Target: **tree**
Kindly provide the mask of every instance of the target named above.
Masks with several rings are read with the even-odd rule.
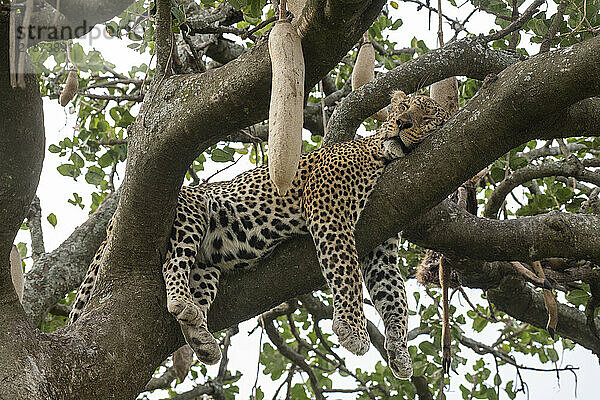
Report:
[[[49,0],[29,13],[31,26],[42,26],[47,21],[75,30],[85,18],[88,29],[101,22],[113,36],[127,35],[135,47],[156,51],[157,67],[140,66],[129,73],[118,72],[97,52],[86,52],[78,44],[54,54],[32,39],[29,54],[40,75],[25,74],[24,86],[12,86],[9,71],[8,4],[1,3],[1,112],[0,203],[0,380],[5,398],[133,398],[146,389],[168,386],[174,379],[170,370],[148,382],[161,363],[184,342],[177,323],[166,311],[161,266],[179,188],[187,175],[193,180],[207,158],[228,163],[246,153],[257,164],[264,146],[271,69],[265,41],[271,15],[263,11],[263,1],[195,2],[157,2],[154,28],[148,3],[117,0],[88,3]],[[497,17],[493,33],[483,36],[465,35],[466,22],[448,18],[458,36],[440,49],[430,50],[416,38],[409,49],[397,49],[384,33],[399,26],[381,1],[320,0],[307,2],[291,1],[289,6],[303,39],[307,91],[322,80],[324,100],[313,90],[305,110],[305,125],[314,135],[306,151],[325,143],[352,139],[363,120],[368,130],[376,127],[368,117],[386,105],[393,89],[410,93],[447,77],[460,76],[463,107],[445,126],[408,157],[390,164],[359,221],[356,244],[363,255],[400,230],[411,244],[400,251],[407,276],[412,276],[424,248],[442,251],[463,286],[484,290],[490,304],[475,304],[469,312],[453,311],[454,369],[467,361],[456,352],[467,347],[492,357],[500,364],[516,364],[514,353],[536,354],[543,361],[556,361],[557,355],[545,330],[547,314],[542,296],[521,274],[526,265],[543,259],[544,274],[566,297],[559,303],[557,333],[565,349],[581,346],[599,355],[597,306],[600,299],[598,189],[598,161],[600,113],[600,50],[598,4],[560,2],[554,14],[537,11],[543,1],[536,0],[520,14],[516,2],[474,2],[476,7]],[[219,333],[226,349],[238,323],[261,314],[261,324],[272,344],[263,345],[265,371],[275,378],[289,367],[287,390],[295,397],[322,397],[331,390],[331,375],[350,374],[363,397],[432,397],[440,388],[438,293],[429,290],[432,302],[417,301],[421,324],[410,336],[429,335],[430,339],[411,349],[416,374],[410,382],[395,381],[381,363],[370,373],[348,369],[317,322],[331,316],[326,294],[309,295],[324,285],[309,237],[283,243],[252,272],[225,277],[209,318],[210,330]],[[57,249],[46,254],[40,241],[39,208],[34,201],[45,151],[41,95],[57,98],[67,56],[79,70],[80,90],[74,102],[80,128],[74,137],[48,146],[49,151],[69,156],[58,172],[71,177],[82,175],[95,188],[90,219]],[[114,211],[116,218],[93,297],[77,324],[54,330],[64,323],[64,309],[80,281]],[[386,72],[350,94],[348,82],[355,45],[368,29]],[[32,269],[28,271],[22,307],[11,283],[9,257],[16,233],[25,218],[32,235]],[[462,387],[463,396],[497,398],[501,388],[512,399],[523,385],[492,374],[479,359],[467,379],[473,388]],[[466,213],[445,197],[488,166],[479,185],[485,219]],[[217,376],[188,395],[230,396],[237,390],[224,353],[222,367]],[[503,325],[502,336],[492,345],[483,344],[464,335],[464,325],[479,331],[492,321]],[[126,175],[118,191],[114,191],[113,170],[126,159]],[[532,55],[517,45],[525,33],[532,43],[541,43],[540,54]],[[526,187],[526,204],[504,202],[519,185]],[[255,42],[244,46],[222,37],[229,32]],[[370,326],[371,341],[381,350],[383,338],[375,326]],[[294,374],[308,375],[309,385],[294,384]],[[321,104],[326,108],[327,134],[321,139],[323,123]],[[43,64],[52,55],[52,70]],[[135,119],[135,103],[143,104]],[[433,6],[410,0],[435,12]],[[392,9],[407,6],[391,2]],[[71,202],[82,204],[78,194]]]

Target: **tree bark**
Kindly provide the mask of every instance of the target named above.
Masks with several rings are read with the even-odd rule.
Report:
[[[0,94],[0,148],[2,152],[0,159],[0,236],[0,344],[0,371],[1,393],[8,398],[47,398],[47,391],[37,384],[39,377],[35,376],[36,366],[33,360],[40,347],[25,317],[10,277],[9,255],[15,236],[28,210],[38,185],[44,157],[44,129],[42,103],[36,76],[27,74],[24,79],[25,87],[16,89],[11,86],[9,70],[9,12],[4,6],[0,6]],[[7,385],[3,382],[20,382],[19,386]]]
[[[268,101],[270,70],[264,45],[258,45],[237,60],[203,75],[167,78],[149,96],[131,133],[126,175],[117,211],[118,217],[105,254],[96,290],[85,312],[74,325],[50,334],[41,334],[27,325],[22,309],[15,304],[16,294],[0,286],[1,307],[6,310],[0,330],[1,343],[12,343],[15,336],[20,338],[16,345],[0,347],[0,382],[9,382],[5,392],[15,398],[132,398],[143,389],[157,365],[183,343],[178,324],[166,311],[164,289],[160,268],[178,190],[187,167],[199,152],[233,130],[247,126],[264,118]],[[580,100],[600,93],[600,37],[568,49],[545,54],[506,69],[435,135],[425,142],[409,157],[394,162],[385,172],[361,217],[357,229],[357,246],[361,256],[406,226],[421,214],[435,206],[467,179],[513,147],[532,138],[548,136],[545,123],[560,125],[563,117],[586,103]],[[252,272],[224,276],[217,300],[211,309],[209,324],[212,330],[221,329],[260,313],[289,298],[310,291],[323,283],[310,238],[302,237],[281,245]],[[310,1],[296,22],[304,36],[303,44],[307,67],[307,86],[311,87],[344,55],[377,16],[383,2],[332,1]],[[371,115],[375,110],[364,109],[353,118]],[[11,241],[20,222],[12,225]],[[21,210],[22,216],[27,211],[28,203]],[[13,202],[1,200],[2,207]],[[35,155],[29,148],[28,157]]]

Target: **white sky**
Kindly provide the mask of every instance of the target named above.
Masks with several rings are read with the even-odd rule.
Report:
[[[46,250],[51,251],[70,235],[73,229],[85,221],[88,216],[91,189],[80,176],[77,181],[61,176],[55,168],[66,160],[46,151],[46,157],[38,190],[42,208],[42,220]],[[237,384],[240,388],[239,398],[248,398],[256,375],[257,358],[259,353],[259,329],[250,336],[246,335],[256,324],[256,320],[251,320],[240,325],[240,333],[233,338],[233,344],[230,350],[230,367],[233,371],[240,370],[244,375]],[[556,348],[559,355],[559,366],[573,365],[581,368],[577,373],[577,398],[584,400],[597,399],[600,386],[597,381],[600,374],[598,359],[589,351],[581,348],[561,355],[560,343]],[[405,24],[393,34],[393,39],[398,42],[400,47],[408,47],[413,36],[424,40],[429,48],[436,48],[437,15],[432,14],[432,31],[427,31],[427,12],[416,13],[416,5],[400,3],[400,10],[390,9],[394,18],[400,16]],[[573,399],[575,383],[571,373],[562,373],[559,383],[554,373],[546,373],[522,371],[522,376],[529,385],[529,399]],[[116,39],[96,39],[90,43],[84,38],[79,41],[83,44],[88,44],[101,51],[106,60],[116,64],[118,71],[127,71],[131,66],[149,62],[150,55],[142,55],[126,47],[126,44]],[[46,147],[72,134],[75,118],[53,100],[44,99],[46,135]],[[371,370],[381,356],[372,348],[364,357],[357,357],[342,349],[338,352],[346,358],[348,367],[352,369],[359,367],[364,370]],[[493,19],[482,13],[476,13],[466,27],[473,33],[486,33]],[[466,335],[491,344],[498,335],[498,327],[487,327],[480,335],[467,329]],[[458,399],[462,396],[457,386],[462,383],[470,387],[460,376],[452,375],[451,387],[446,390],[448,399]],[[251,165],[243,159],[238,165],[218,175],[214,180],[223,180],[232,178]],[[422,303],[427,297],[421,287],[412,279],[407,285],[409,307],[415,311],[416,306],[412,291],[420,291]],[[271,398],[280,382],[272,383],[271,378],[260,373],[259,384],[266,393],[266,398]],[[443,7],[452,16],[465,17],[472,9],[469,4],[456,11],[444,0]],[[537,360],[520,355],[516,355],[518,361],[524,365],[546,368],[551,368],[550,364],[541,365]],[[75,191],[84,198],[85,211],[66,202]],[[222,166],[208,161],[200,178],[207,177]],[[382,323],[371,307],[366,306],[367,316],[383,331]],[[515,379],[514,367],[502,367],[505,380]],[[46,217],[52,211],[59,219],[55,229],[47,222]],[[334,387],[352,386],[352,380],[334,380]],[[18,234],[16,242],[29,242],[28,232],[22,231]],[[465,350],[459,355],[474,360],[480,357],[469,350]],[[491,356],[485,358],[488,369],[495,371],[495,365]],[[468,291],[472,301],[480,300],[480,291]],[[410,317],[409,330],[419,325],[418,317]],[[335,393],[328,398],[354,398],[354,394],[342,396]],[[447,41],[453,34],[445,24],[445,37]],[[452,303],[460,309],[462,306],[456,295]],[[460,375],[472,371],[470,366],[459,370]],[[216,376],[216,367],[209,367],[209,376]],[[190,390],[190,383],[179,386],[178,390]],[[524,10],[531,2],[527,0],[520,10]],[[500,398],[508,398],[502,389]],[[425,334],[417,340],[428,339]],[[551,1],[551,7],[555,10],[555,4]],[[417,346],[418,340],[410,343]],[[527,398],[521,394],[516,398]],[[330,332],[330,324],[325,328]],[[121,168],[120,177],[124,174]],[[263,341],[267,340],[264,334]]]

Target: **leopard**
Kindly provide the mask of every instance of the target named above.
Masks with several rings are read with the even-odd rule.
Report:
[[[398,233],[359,260],[355,240],[355,225],[386,165],[409,154],[416,146],[445,123],[450,116],[442,106],[428,96],[397,91],[392,94],[388,118],[375,134],[356,140],[324,146],[302,156],[292,186],[284,196],[279,195],[265,166],[259,166],[241,174],[229,181],[206,183],[195,186],[183,186],[180,190],[172,229],[162,270],[166,291],[166,307],[179,323],[184,337],[200,361],[206,364],[215,364],[222,358],[219,345],[207,326],[207,313],[216,296],[221,275],[250,268],[283,241],[296,236],[311,234],[321,270],[333,297],[333,332],[337,335],[340,345],[356,355],[364,355],[370,346],[363,306],[363,280],[373,304],[384,322],[388,364],[394,375],[402,380],[412,377],[412,363],[407,346],[408,306],[403,279],[398,266]],[[69,323],[76,322],[93,291],[105,246],[106,239],[97,251],[73,302]],[[107,238],[111,233],[112,223],[108,223]]]

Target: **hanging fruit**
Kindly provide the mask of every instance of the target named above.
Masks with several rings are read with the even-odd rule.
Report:
[[[275,24],[269,35],[269,50],[272,68],[272,84],[269,115],[268,157],[269,173],[280,195],[285,195],[291,186],[297,170],[301,154],[304,96],[304,80],[305,68],[300,38],[295,27],[285,18],[287,13],[284,0],[280,4],[280,18]]]
[[[78,76],[76,70],[71,70],[68,75],[66,81],[65,86],[63,90],[60,95],[59,99],[61,106],[65,107],[74,97],[78,89]]]
[[[352,74],[352,89],[355,90],[374,79],[375,55],[374,47],[368,39],[367,33],[365,33],[361,47],[359,49]],[[385,121],[387,118],[387,109],[383,108],[371,117],[380,121]]]

